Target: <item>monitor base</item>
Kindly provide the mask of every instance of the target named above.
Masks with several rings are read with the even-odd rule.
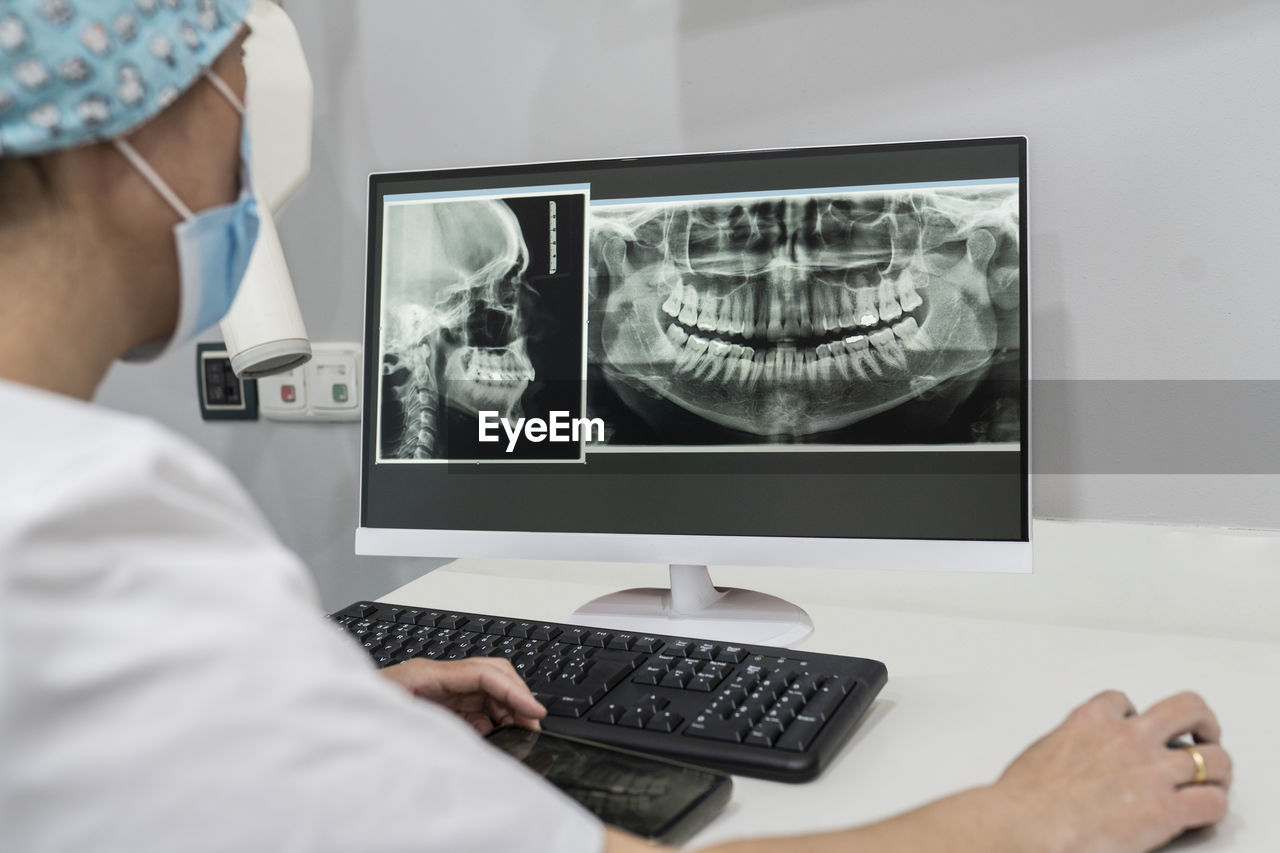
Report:
[[[672,564],[670,568],[671,588],[638,588],[611,593],[586,603],[571,615],[570,621],[578,624],[650,634],[662,634],[701,638],[745,645],[763,645],[785,647],[803,640],[812,633],[813,624],[804,610],[778,597],[745,589],[721,589],[714,587],[706,566]]]

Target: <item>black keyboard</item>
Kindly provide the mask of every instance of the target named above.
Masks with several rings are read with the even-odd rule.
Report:
[[[811,780],[830,762],[888,679],[886,667],[879,661],[758,646],[751,647],[672,636],[649,636],[587,627],[361,601],[330,616],[364,646],[380,668],[416,657],[445,660],[484,656],[507,658],[549,712],[542,726],[551,731],[738,774],[791,782]]]

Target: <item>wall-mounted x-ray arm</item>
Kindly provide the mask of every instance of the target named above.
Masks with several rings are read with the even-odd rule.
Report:
[[[310,172],[313,99],[313,85],[298,34],[286,13],[272,0],[253,0],[247,22],[253,32],[244,45],[248,84],[247,101],[253,179],[262,218],[257,244],[235,302],[220,326],[234,371],[243,378],[254,378],[287,371],[311,360],[311,347],[272,215],[298,190]]]

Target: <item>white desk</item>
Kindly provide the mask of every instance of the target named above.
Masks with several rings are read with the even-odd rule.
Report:
[[[1199,851],[1275,851],[1280,849],[1280,748],[1277,744],[1277,710],[1280,705],[1280,645],[1264,642],[1012,622],[829,604],[829,574],[793,572],[754,575],[753,588],[784,595],[809,610],[817,630],[801,648],[875,658],[888,664],[889,683],[833,765],[815,783],[792,785],[736,777],[734,799],[724,814],[690,843],[690,847],[746,836],[816,831],[876,820],[964,788],[992,781],[1017,752],[1061,721],[1070,708],[1106,688],[1124,689],[1140,708],[1181,689],[1195,689],[1207,697],[1218,713],[1237,768],[1231,816],[1218,828],[1176,848]],[[565,622],[576,605],[604,592],[661,580],[661,569],[649,568],[638,577],[635,568],[463,561],[434,571],[386,596],[384,601]]]

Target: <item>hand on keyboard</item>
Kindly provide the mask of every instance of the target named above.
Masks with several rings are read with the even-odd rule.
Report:
[[[378,666],[394,671],[407,662],[414,668],[391,676],[417,693],[460,710],[481,732],[489,729],[485,715],[504,723],[510,715],[528,718],[546,710],[542,723],[550,731],[735,773],[787,781],[811,780],[835,755],[888,678],[884,665],[874,660],[661,635],[649,635],[576,625],[359,601],[332,616],[362,645]],[[471,661],[488,669],[461,671],[501,674],[502,679],[470,682],[460,688],[439,682],[435,663]],[[494,684],[509,692],[497,697],[476,689]],[[542,706],[528,704],[530,693]]]
[[[539,729],[539,722],[546,714],[546,709],[534,697],[525,683],[506,659],[482,657],[451,661],[438,661],[416,658],[384,668],[380,673],[418,697],[432,701],[455,712],[470,724],[482,735],[488,734],[496,726],[513,725],[534,729]]]

